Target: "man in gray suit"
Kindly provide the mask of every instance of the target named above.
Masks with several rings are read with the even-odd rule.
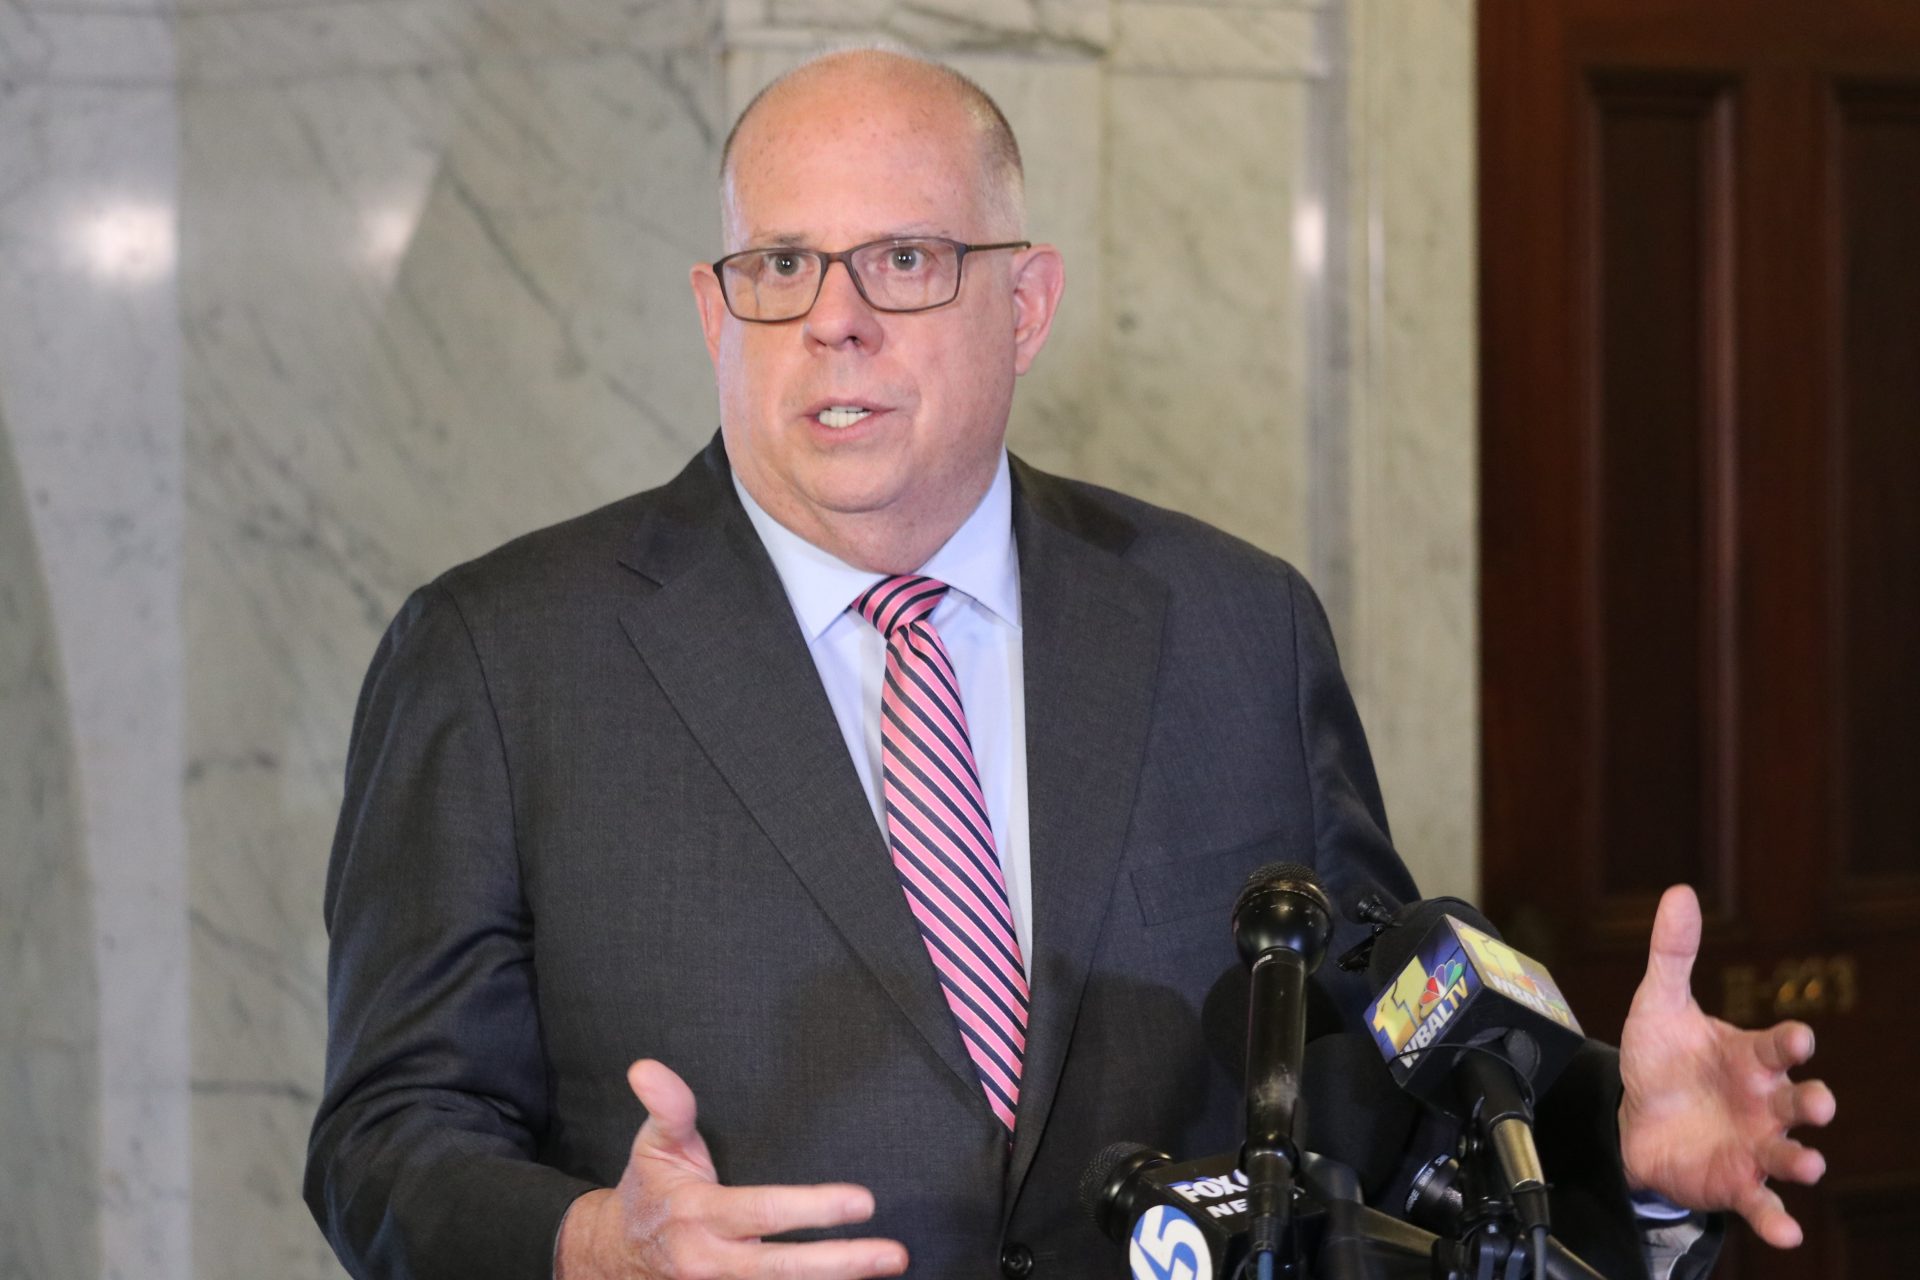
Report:
[[[331,941],[328,1081],[310,1147],[308,1201],[349,1268],[361,1276],[667,1276],[1112,1275],[1117,1259],[1072,1203],[1088,1156],[1118,1138],[1197,1156],[1237,1144],[1236,1046],[1217,1034],[1245,1016],[1225,913],[1246,873],[1276,858],[1312,864],[1337,900],[1370,885],[1410,898],[1323,614],[1291,568],[1194,521],[1026,468],[1003,449],[1013,385],[1043,347],[1064,283],[1058,252],[1022,241],[1019,153],[992,103],[943,67],[870,51],[812,62],[755,101],[730,139],[724,184],[727,257],[692,278],[721,396],[721,437],[669,485],[512,543],[416,592],[381,642],[361,698],[326,898]],[[1698,908],[1679,890],[1664,905],[1616,1076],[1602,1054],[1563,1121],[1542,1114],[1561,1220],[1596,1260],[1642,1266],[1626,1192],[1647,1189],[1694,1208],[1735,1207],[1780,1245],[1799,1237],[1764,1178],[1816,1179],[1821,1160],[1784,1131],[1831,1117],[1831,1094],[1786,1076],[1813,1048],[1804,1025],[1746,1034],[1706,1019],[1686,993]],[[1378,1100],[1347,1117],[1353,1159],[1376,1191],[1404,1177],[1435,1135]],[[1367,992],[1329,964],[1314,983],[1317,1025],[1357,1031]]]

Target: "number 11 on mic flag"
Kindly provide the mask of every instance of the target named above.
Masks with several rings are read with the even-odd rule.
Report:
[[[1370,1011],[1370,1022],[1376,1043],[1398,1083],[1417,1095],[1430,1096],[1439,1090],[1461,1047],[1475,1042],[1485,1032],[1525,1030],[1542,1054],[1530,1076],[1541,1086],[1552,1080],[1582,1042],[1582,1032],[1567,1002],[1545,967],[1490,935],[1450,915],[1443,915],[1381,992]]]

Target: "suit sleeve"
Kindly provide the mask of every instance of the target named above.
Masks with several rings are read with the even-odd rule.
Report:
[[[1362,889],[1379,888],[1400,901],[1418,896],[1412,877],[1392,845],[1379,785],[1362,725],[1340,665],[1328,619],[1317,596],[1301,576],[1289,572],[1301,753],[1306,763],[1313,813],[1316,866],[1339,914]],[[1363,936],[1358,927],[1343,921],[1329,954],[1334,956]],[[1363,1000],[1358,978],[1350,984]]]
[[[310,1139],[305,1191],[312,1213],[356,1278],[547,1276],[559,1219],[588,1184],[541,1165],[534,1158],[546,1124],[549,1093],[534,981],[533,920],[523,896],[507,759],[478,652],[453,596],[437,584],[414,594],[390,626],[375,655],[357,706],[342,809],[326,886],[329,1024],[324,1092]]]

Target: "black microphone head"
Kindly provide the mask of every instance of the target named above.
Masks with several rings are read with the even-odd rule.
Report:
[[[1332,931],[1332,908],[1327,894],[1311,870],[1298,864],[1276,863],[1262,867],[1249,877],[1235,901],[1231,917],[1232,935],[1241,958],[1250,967],[1261,954],[1278,949],[1292,950],[1301,956],[1309,973],[1322,960]]]
[[[1404,906],[1393,915],[1391,927],[1384,930],[1375,942],[1367,968],[1367,982],[1376,989],[1392,981],[1406,966],[1434,926],[1445,916],[1450,916],[1497,939],[1501,934],[1475,907],[1458,898],[1443,897],[1416,901]]]
[[[1137,1173],[1157,1163],[1168,1163],[1169,1157],[1142,1144],[1122,1141],[1106,1146],[1090,1160],[1083,1173],[1079,1188],[1079,1202],[1097,1228],[1111,1239],[1123,1241],[1131,1227],[1129,1184]]]

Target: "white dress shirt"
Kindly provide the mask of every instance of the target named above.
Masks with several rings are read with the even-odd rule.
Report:
[[[1011,527],[1011,477],[1004,450],[991,486],[967,520],[917,572],[949,585],[931,619],[952,659],[1023,959],[1031,966],[1031,894],[1018,558]],[[854,568],[792,532],[762,509],[735,476],[734,486],[780,577],[881,830],[885,830],[879,725],[886,645],[878,630],[848,607],[863,591],[886,576]]]

